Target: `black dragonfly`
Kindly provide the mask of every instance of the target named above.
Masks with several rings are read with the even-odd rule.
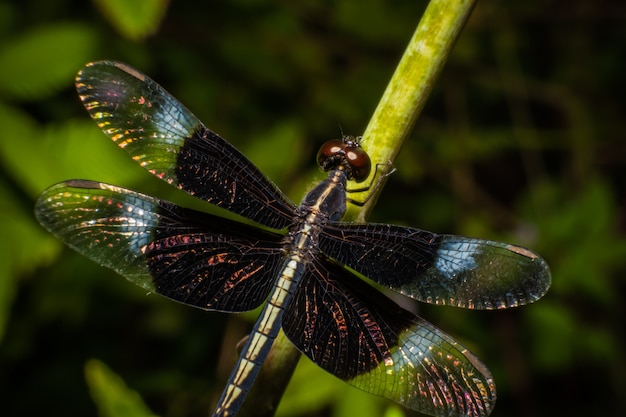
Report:
[[[86,109],[106,135],[150,173],[196,197],[249,219],[257,226],[198,211],[115,186],[87,180],[70,180],[50,187],[37,200],[35,212],[41,224],[75,250],[122,275],[147,290],[201,309],[231,312],[249,311],[267,300],[215,410],[214,416],[236,416],[281,326],[292,344],[320,367],[352,385],[424,413],[439,416],[485,416],[493,410],[496,394],[493,378],[484,364],[457,341],[421,318],[405,310],[362,280],[361,275],[404,295],[423,302],[474,309],[500,309],[531,303],[544,295],[550,284],[550,269],[538,255],[520,246],[449,235],[440,235],[414,228],[384,224],[360,224],[341,221],[347,206],[347,181],[363,182],[370,174],[371,160],[356,140],[348,137],[323,144],[317,161],[329,176],[309,191],[297,207],[257,168],[229,143],[204,126],[191,112],[150,78],[123,63],[103,61],[88,64],[76,77],[77,90]]]

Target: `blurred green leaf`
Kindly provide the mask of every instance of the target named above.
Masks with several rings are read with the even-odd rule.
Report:
[[[528,316],[533,336],[530,340],[533,351],[531,356],[539,368],[550,373],[565,371],[569,367],[574,367],[583,357],[587,363],[606,363],[609,367],[619,349],[619,343],[608,324],[598,323],[596,317],[613,315],[621,296],[616,290],[619,284],[616,278],[623,270],[626,257],[626,241],[617,233],[617,207],[610,187],[602,177],[588,178],[585,184],[572,197],[559,183],[545,183],[534,189],[534,194],[524,201],[525,211],[536,210],[541,207],[540,215],[536,220],[539,233],[538,240],[552,269],[553,279],[552,287],[545,299],[525,311]]]
[[[4,41],[0,48],[0,92],[9,97],[24,100],[40,99],[57,91],[68,84],[74,78],[77,69],[86,63],[90,58],[96,42],[95,33],[88,25],[74,23],[58,23],[36,27],[25,32],[16,38]]]
[[[103,363],[97,360],[92,359],[85,365],[85,373],[86,377],[92,397],[98,408],[100,417],[154,417],[155,415],[150,411],[141,398],[136,392],[128,388],[122,379]]]
[[[300,415],[304,409],[310,412],[318,411],[327,407],[336,399],[341,396],[346,388],[346,384],[321,370],[309,360],[302,358],[299,362],[295,372],[279,405],[276,413],[277,417],[286,417]]]
[[[332,407],[332,415],[336,417],[349,417],[353,416],[366,417],[379,417],[386,408],[399,408],[389,401],[352,387],[339,379],[324,371],[308,359],[302,358],[279,405],[276,416],[291,416],[306,415]]]
[[[344,395],[340,396],[334,406],[333,415],[336,417],[351,417],[355,416],[364,417],[378,417],[382,415],[385,409],[385,405],[390,406],[389,408],[394,408],[399,409],[398,405],[391,405],[391,402],[380,398],[371,394],[352,387],[344,390]]]
[[[551,261],[554,278],[552,291],[561,294],[583,294],[590,300],[609,305],[615,296],[613,278],[615,270],[619,268],[626,256],[626,241],[616,234],[617,226],[615,222],[617,208],[608,185],[600,178],[590,178],[574,198],[563,194],[564,190],[557,184],[546,184],[536,190],[537,194],[527,199],[525,203],[527,207],[540,200],[545,208],[537,220],[537,228],[541,231],[540,242],[543,247],[550,248],[557,257]]]
[[[406,415],[402,408],[401,408],[397,406],[389,406],[385,411],[383,415],[383,417],[405,417]]]
[[[103,14],[116,29],[124,36],[132,40],[139,41],[155,33],[165,15],[168,5],[168,0],[95,0],[95,3],[100,9]]]
[[[0,229],[0,252],[2,256],[2,262],[0,262],[0,341],[2,339],[8,318],[8,314],[16,292],[17,284],[19,279],[33,272],[35,268],[52,259],[58,254],[61,247],[61,243],[40,227],[35,220],[31,210],[25,210],[21,203],[14,197],[9,189],[0,181]]]
[[[532,356],[537,365],[546,371],[551,372],[563,369],[570,365],[575,357],[576,344],[580,335],[577,330],[577,324],[574,318],[569,312],[567,307],[563,306],[544,302],[534,306],[526,312],[530,318],[530,322],[533,327],[535,336],[532,340],[533,355]]]
[[[247,145],[244,153],[253,161],[257,161],[255,164],[270,178],[284,178],[296,171],[298,167],[309,162],[304,160],[305,153],[300,150],[306,149],[307,144],[303,143],[303,139],[305,135],[304,129],[297,121],[289,120],[272,126],[270,130],[255,135],[254,141]],[[282,155],[289,155],[289,158],[276,157],[276,149],[280,149]]]
[[[102,134],[86,115],[83,120],[75,121],[71,120],[57,125],[51,124],[41,129],[29,115],[14,107],[4,106],[0,102],[0,124],[5,128],[0,143],[0,158],[7,171],[11,173],[15,181],[23,186],[33,197],[49,186],[57,182],[73,178],[93,179],[105,182],[115,182],[127,185],[147,174]]]
[[[92,179],[105,182],[112,182],[121,185],[132,183],[150,177],[145,170],[140,167],[99,130],[89,118],[78,120],[72,120],[56,125],[51,124],[44,130],[33,145],[45,152],[41,152],[49,162],[45,166],[49,169],[46,186],[59,181],[74,178]]]
[[[28,181],[23,182],[18,179],[20,171],[32,169],[37,167],[37,165],[26,168],[23,160],[26,156],[37,159],[43,155],[37,152],[38,148],[32,146],[33,141],[37,139],[38,130],[38,126],[35,120],[28,114],[15,107],[7,105],[0,101],[0,125],[3,126],[3,132],[0,136],[0,158],[5,170],[13,174],[16,181],[23,186],[28,184]],[[30,187],[33,195],[36,191]],[[36,177],[40,172],[33,173]]]

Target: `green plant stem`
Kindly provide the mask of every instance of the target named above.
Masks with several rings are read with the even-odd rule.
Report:
[[[477,0],[431,0],[403,56],[366,129],[361,143],[370,156],[373,164],[387,165],[393,161],[419,114],[454,44],[474,5]],[[281,331],[247,399],[240,416],[272,416],[296,366],[300,353],[288,340]],[[374,187],[368,192],[374,195],[354,198],[362,201],[367,198],[367,203],[362,208],[351,204],[345,218],[362,221],[375,202],[376,196],[382,187]]]
[[[427,99],[455,43],[477,0],[431,0],[396,69],[363,135],[361,143],[370,156],[373,164],[382,166],[392,163],[413,126]],[[345,218],[362,222],[373,206],[382,187],[374,187],[361,195],[351,195],[355,200],[368,202],[362,207],[351,205]]]

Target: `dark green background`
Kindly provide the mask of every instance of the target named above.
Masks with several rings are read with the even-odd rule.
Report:
[[[239,0],[228,2],[173,1],[158,24],[144,12],[112,14],[90,2],[65,0],[0,1],[0,416],[90,416],[99,413],[85,380],[84,366],[92,357],[103,361],[142,397],[153,412],[162,416],[205,416],[218,397],[234,361],[233,346],[248,330],[255,316],[200,312],[149,294],[66,248],[40,228],[32,216],[33,200],[47,186],[67,178],[85,178],[105,181],[169,198],[171,191],[137,167],[100,133],[81,105],[73,88],[73,76],[88,61],[102,59],[124,60],[154,78],[190,108],[205,123],[237,146],[297,202],[316,176],[315,150],[325,139],[363,131],[425,7],[426,1],[341,0],[336,2]],[[595,416],[623,411],[626,374],[624,339],[626,251],[625,229],[626,153],[625,131],[626,7],[621,1],[480,1],[399,158],[371,220],[412,225],[438,232],[501,240],[530,247],[540,253],[552,267],[554,285],[546,297],[533,305],[509,311],[480,312],[418,304],[419,313],[473,350],[494,372],[499,398],[493,416]],[[403,416],[402,408],[349,387],[303,360],[278,411],[282,416]]]

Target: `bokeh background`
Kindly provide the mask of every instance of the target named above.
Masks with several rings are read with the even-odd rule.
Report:
[[[426,1],[340,0],[335,2],[242,0],[210,2],[153,0],[149,1],[3,0],[0,9],[0,416],[112,416],[117,415],[206,416],[219,395],[234,361],[233,345],[248,332],[255,316],[206,313],[149,294],[64,247],[37,224],[31,210],[36,197],[47,186],[68,178],[96,179],[172,199],[174,193],[138,167],[102,135],[82,107],[73,87],[73,76],[88,61],[113,58],[131,64],[161,83],[210,127],[237,146],[297,202],[318,174],[313,160],[318,145],[340,133],[361,134],[426,6]],[[625,107],[626,75],[626,3],[614,1],[494,1],[479,1],[399,159],[371,220],[411,225],[434,231],[500,240],[527,246],[539,252],[551,265],[554,283],[548,295],[534,305],[508,311],[482,312],[417,304],[420,314],[460,340],[484,360],[495,376],[499,397],[493,416],[597,416],[623,413],[626,378],[624,307],[626,260],[625,218],[626,174]],[[414,416],[395,405],[347,386],[302,359],[278,411],[279,416]]]

